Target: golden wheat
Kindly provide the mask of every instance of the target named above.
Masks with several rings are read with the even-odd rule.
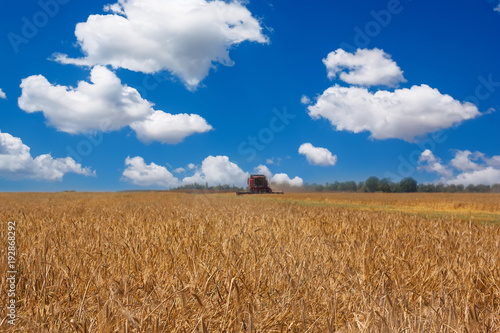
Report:
[[[433,209],[448,211],[464,209],[473,212],[499,214],[500,195],[347,195],[297,194],[281,196],[248,196],[191,194],[155,192],[151,193],[112,193],[0,194],[1,240],[7,239],[7,220],[17,221],[17,321],[13,328],[4,320],[0,327],[3,331],[50,332],[389,332],[500,332],[500,225],[477,223],[451,214],[435,216],[425,213]],[[7,282],[2,278],[2,309],[7,305]],[[6,246],[2,246],[1,270],[6,272]],[[418,207],[424,214],[409,211],[406,207]]]

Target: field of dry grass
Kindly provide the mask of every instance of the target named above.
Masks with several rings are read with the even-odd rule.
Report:
[[[427,193],[370,193],[293,193],[282,196],[252,196],[252,199],[270,201],[286,202],[309,206],[338,207],[348,209],[408,213],[421,215],[427,217],[445,216],[450,218],[483,223],[500,223],[500,194],[435,193],[431,194]]]
[[[0,283],[2,310],[0,330],[27,332],[383,332],[500,332],[500,224],[497,219],[500,214],[500,195],[380,194],[294,194],[279,196],[200,195],[181,193],[156,192],[152,193],[108,193],[0,194],[1,240],[7,240],[7,220],[16,221],[17,273],[17,323],[12,328],[5,318],[7,281],[3,277]],[[0,247],[0,271],[6,272],[7,247]]]

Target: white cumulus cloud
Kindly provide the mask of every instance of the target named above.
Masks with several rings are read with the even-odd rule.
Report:
[[[465,185],[472,184],[476,185],[481,184],[487,185],[500,184],[500,155],[489,158],[484,154],[478,151],[474,152],[466,150],[465,151],[455,150],[455,157],[450,162],[451,165],[460,172],[460,173],[453,178],[447,181],[448,184],[463,184]]]
[[[308,107],[309,114],[313,119],[326,118],[339,131],[349,131],[358,133],[369,130],[372,138],[379,139],[397,138],[412,142],[417,137],[458,124],[465,120],[472,119],[480,115],[476,106],[470,103],[463,103],[426,85],[414,86],[410,88],[397,89],[393,92],[382,90],[372,93],[365,88],[355,87],[343,87],[335,85],[326,90],[317,100],[316,104]]]
[[[186,137],[196,133],[203,133],[211,130],[212,126],[208,124],[206,120],[200,116],[195,114],[171,114],[160,111],[156,111],[144,120],[132,123],[130,127],[137,133],[137,137],[142,141],[148,142],[151,141],[157,141],[174,144],[180,142]]]
[[[0,87],[0,99],[6,99],[6,95]]]
[[[495,11],[500,12],[500,2],[494,9]]]
[[[141,97],[137,90],[121,83],[120,79],[112,71],[102,66],[96,66],[91,70],[90,82],[80,81],[76,87],[71,87],[51,84],[43,75],[36,75],[23,79],[21,84],[22,94],[18,101],[19,107],[29,113],[41,111],[50,125],[61,131],[73,134],[94,131],[107,131],[118,130],[128,125],[136,132],[139,139],[146,142],[155,141],[174,144],[193,134],[206,132],[212,129],[205,119],[195,114],[171,114],[152,108],[153,104]]]
[[[128,157],[125,161],[126,168],[123,172],[122,176],[122,180],[127,181],[140,186],[157,186],[169,188],[197,183],[202,184],[208,183],[209,186],[226,185],[234,185],[240,187],[246,187],[250,173],[243,170],[235,163],[230,161],[228,156],[214,156],[210,155],[204,159],[199,167],[191,163],[188,165],[187,170],[183,168],[178,168],[173,170],[174,173],[182,173],[191,171],[191,175],[187,176],[180,180],[174,176],[166,167],[158,165],[154,163],[146,164],[143,158],[138,156],[132,158]],[[260,165],[254,168],[255,173],[264,174],[273,184],[282,184],[296,186],[302,186],[303,180],[299,177],[290,178],[287,174],[281,173],[274,175],[272,173],[266,165]]]
[[[91,70],[90,82],[80,81],[75,88],[58,85],[52,85],[43,75],[36,75],[23,79],[21,84],[22,94],[18,101],[19,107],[29,113],[42,111],[49,124],[61,131],[73,134],[86,132],[104,127],[108,130],[117,130],[135,121],[143,120],[152,113],[152,103],[142,98],[136,89],[121,84],[120,79],[112,72],[103,66],[96,66]]]
[[[142,157],[137,156],[132,158],[128,157],[126,158],[125,163],[126,167],[122,175],[122,179],[130,182],[136,185],[143,186],[158,186],[168,188],[179,186],[179,180],[168,171],[166,167],[158,165],[154,163],[146,164]]]
[[[403,76],[403,73],[399,66],[391,59],[391,57],[382,50],[376,48],[374,49],[358,49],[355,54],[347,52],[342,49],[338,49],[328,54],[327,58],[322,60],[327,68],[328,78],[335,79],[339,73],[339,79],[350,84],[366,86],[383,85],[392,87],[401,82],[406,82]]]
[[[263,165],[261,164],[254,168],[255,173],[264,175],[269,179],[273,178],[272,177],[272,173],[269,168],[265,165]]]
[[[268,178],[270,182],[279,185],[303,186],[303,179],[297,176],[292,179],[285,173],[279,173],[274,175],[266,165],[261,164],[254,168],[255,173],[264,175]]]
[[[446,94],[442,94],[438,90],[423,84],[391,91],[387,90],[369,91],[366,87],[374,85],[384,85],[394,87],[400,82],[406,82],[400,68],[382,49],[358,49],[355,54],[339,49],[329,54],[323,61],[327,69],[329,78],[335,78],[338,74],[340,79],[348,83],[361,86],[343,87],[337,84],[327,89],[316,99],[316,103],[308,106],[308,113],[313,119],[326,118],[339,131],[348,131],[356,133],[368,131],[373,139],[385,139],[394,138],[401,139],[411,142],[423,135],[459,124],[464,121],[481,116],[476,106],[468,102],[461,102]]]
[[[337,156],[332,154],[328,149],[319,147],[315,147],[310,143],[305,143],[300,146],[298,150],[299,154],[305,155],[310,165],[329,166],[334,166],[337,161]]]
[[[183,173],[187,171],[183,168],[181,167],[180,167],[173,170],[174,173]]]
[[[194,175],[183,178],[183,184],[190,184],[195,183],[203,184],[208,183],[209,186],[223,185],[225,184],[239,186],[241,187],[246,185],[249,174],[248,172],[244,172],[238,165],[230,161],[227,156],[212,156],[210,155],[204,159],[199,170],[196,170]]]
[[[311,100],[308,96],[304,95],[301,98],[301,104],[306,105],[307,105],[311,104]]]
[[[488,164],[486,165],[494,167],[496,168],[500,168],[500,155],[494,156],[491,158],[486,158],[483,154],[484,161]]]
[[[271,183],[273,183],[281,185],[281,184],[286,185],[297,186],[299,187],[303,185],[303,179],[297,176],[292,179],[286,174],[284,173],[279,173],[274,175],[271,179]]]
[[[477,185],[481,184],[486,185],[500,184],[500,156],[486,157],[482,152],[472,152],[468,150],[461,151],[456,149],[454,158],[450,161],[448,166],[443,165],[440,159],[434,156],[430,150],[425,150],[421,155],[419,161],[419,169],[432,173],[436,173],[442,176],[438,181],[447,184],[462,184],[466,186],[470,184]],[[454,173],[452,169],[457,170]]]
[[[437,173],[442,176],[448,178],[453,175],[453,171],[443,165],[441,160],[434,155],[429,149],[426,149],[421,155],[418,162],[419,164],[418,168],[421,170],[424,170],[431,173]]]
[[[109,14],[89,16],[86,22],[78,23],[75,29],[78,44],[85,55],[83,58],[73,59],[61,54],[55,54],[57,62],[79,65],[110,65],[116,68],[120,67],[139,72],[150,73],[166,70],[181,79],[189,89],[194,89],[205,78],[216,62],[230,67],[233,63],[229,56],[230,48],[245,41],[264,43],[268,43],[267,37],[263,35],[260,23],[244,5],[244,1],[198,0],[120,0],[116,3],[105,7]]]
[[[31,155],[29,147],[23,143],[21,139],[10,134],[0,132],[0,176],[14,180],[29,179],[53,181],[61,181],[66,173],[73,173],[88,176],[96,175],[90,168],[83,167],[70,157],[62,158],[54,158],[49,154],[43,154],[33,158]]]
[[[458,175],[453,179],[446,182],[449,184],[462,184],[466,186],[470,184],[478,185],[479,184],[487,185],[500,184],[500,170],[492,167],[487,167],[480,170],[476,170],[462,173]]]
[[[474,171],[483,169],[483,167],[474,161],[484,157],[484,155],[478,152],[474,153],[468,150],[463,151],[457,150],[455,156],[450,162],[451,166],[460,171]]]

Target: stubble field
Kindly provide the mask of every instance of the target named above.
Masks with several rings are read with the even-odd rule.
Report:
[[[137,193],[0,193],[1,247],[0,271],[7,272],[7,221],[16,221],[16,256],[17,274],[15,327],[7,323],[8,281],[3,277],[0,283],[2,309],[0,330],[27,332],[390,332],[500,332],[500,194],[312,194],[306,193],[237,197],[233,194],[195,194],[164,192],[141,192]]]

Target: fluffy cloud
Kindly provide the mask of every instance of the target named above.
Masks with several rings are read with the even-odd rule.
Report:
[[[467,102],[463,103],[424,84],[391,91],[386,90],[370,91],[365,87],[343,87],[336,84],[324,91],[322,95],[318,97],[315,104],[308,106],[308,113],[313,119],[326,118],[339,131],[343,130],[358,133],[365,131],[371,132],[371,138],[378,139],[396,138],[411,141],[428,133],[447,128],[473,118],[478,117],[480,113],[475,105]],[[323,61],[328,71],[328,78],[335,78],[340,72],[340,79],[348,83],[367,86],[376,85],[394,86],[401,82],[405,82],[401,70],[397,65],[383,50],[375,49],[371,50],[359,49],[353,54],[340,49],[329,54]],[[345,73],[344,68],[350,71]]]
[[[366,86],[383,85],[392,87],[401,82],[406,82],[403,76],[403,73],[398,65],[382,50],[376,48],[374,49],[358,49],[355,54],[349,53],[341,49],[331,52],[323,62],[327,68],[328,74],[328,78],[335,79],[340,72],[339,79],[350,84]]]
[[[128,157],[126,158],[125,163],[126,167],[122,175],[122,179],[130,182],[136,185],[145,186],[159,186],[169,188],[174,187],[179,185],[179,180],[170,173],[165,167],[152,163],[147,165],[142,157],[137,156],[132,158]]]
[[[282,161],[282,158],[280,157],[274,158],[276,157],[274,157],[266,159],[266,164],[270,164],[270,165],[274,164],[278,166],[279,166]],[[286,158],[290,158],[288,155]]]
[[[500,184],[500,169],[496,169],[492,167],[486,167],[485,169],[468,172],[464,172],[458,175],[453,179],[446,182],[449,184],[460,184],[467,185],[472,184],[476,185],[480,184],[487,185]]]
[[[164,143],[178,143],[186,137],[195,133],[203,133],[213,128],[200,116],[193,114],[180,114],[174,115],[160,111],[154,111],[152,103],[142,98],[136,89],[123,85],[118,77],[112,71],[102,66],[96,66],[91,70],[90,82],[80,81],[76,88],[51,84],[43,75],[36,75],[23,79],[21,84],[22,94],[18,101],[19,107],[29,113],[42,111],[49,124],[61,131],[73,134],[89,132],[94,130],[107,131],[118,130],[128,125],[136,131],[138,138],[143,141],[150,141],[155,140]]]
[[[466,186],[470,184],[479,185],[477,184],[491,185],[500,183],[500,156],[494,156],[491,158],[486,157],[483,153],[455,150],[455,156],[450,162],[448,167],[443,165],[440,159],[434,156],[430,150],[425,150],[422,154],[419,160],[419,169],[429,172],[439,173],[442,177],[437,181],[448,184],[462,184]],[[459,174],[454,173],[451,168],[454,168]]]
[[[305,155],[310,165],[328,166],[332,166],[336,164],[337,160],[337,156],[332,154],[328,149],[319,147],[315,147],[310,143],[305,143],[300,146],[298,150],[299,154]]]
[[[308,96],[304,95],[301,98],[301,104],[306,105],[307,105],[311,104],[311,100]]]
[[[54,158],[49,154],[40,155],[34,158],[31,156],[30,149],[27,145],[23,144],[22,140],[7,133],[0,132],[0,174],[5,177],[16,180],[27,179],[54,181],[61,181],[64,175],[68,173],[74,173],[89,176],[96,174],[88,168],[84,168],[70,157],[62,158]]]
[[[500,155],[494,156],[493,157],[488,159],[489,158],[484,157],[484,155],[483,154],[483,158],[487,164],[488,165],[493,167],[500,168]]]
[[[261,174],[266,176],[269,179],[273,178],[272,177],[272,173],[269,168],[265,165],[262,165],[262,164],[254,168],[254,170],[257,174]]]
[[[490,158],[486,157],[486,155],[480,152],[471,152],[467,150],[463,151],[457,150],[455,152],[455,156],[450,162],[451,165],[460,172],[456,177],[447,181],[448,184],[462,184],[466,185],[471,184],[477,185],[478,184],[491,185],[500,183],[500,155],[494,156]]]
[[[173,144],[181,142],[186,137],[196,133],[203,133],[211,130],[212,126],[207,123],[205,119],[198,115],[194,114],[177,114],[173,115],[162,111],[156,111],[143,121],[131,123],[130,127],[137,133],[137,137],[142,141],[148,142],[151,141],[158,141]]]
[[[137,90],[122,84],[119,78],[112,72],[104,67],[99,66],[92,68],[90,82],[80,81],[76,88],[58,85],[52,85],[43,75],[36,75],[23,79],[21,84],[22,94],[18,101],[19,107],[29,113],[42,111],[49,124],[61,131],[73,134],[91,131],[97,129],[117,130],[135,121],[143,120],[152,113],[152,103],[142,99]]]
[[[427,150],[423,151],[418,161],[420,170],[424,170],[431,173],[437,173],[444,177],[451,177],[453,174],[452,170],[443,165],[440,159],[436,157],[429,149],[425,149]]]
[[[409,89],[398,89],[393,92],[382,90],[372,93],[365,88],[355,87],[343,87],[335,85],[326,90],[318,99],[316,104],[308,107],[309,115],[314,119],[327,118],[338,131],[345,130],[357,133],[369,130],[372,138],[379,139],[399,138],[410,142],[419,136],[458,124],[465,120],[472,119],[480,115],[476,106],[470,103],[462,103],[426,85],[414,86]]]
[[[500,2],[494,9],[495,11],[500,12]]]
[[[302,178],[296,176],[292,180],[287,174],[283,173],[279,173],[275,175],[273,175],[269,168],[265,165],[260,165],[256,167],[255,166],[254,170],[257,174],[261,174],[266,176],[270,181],[270,182],[278,185],[282,185],[302,186],[303,182]]]
[[[159,186],[169,188],[196,183],[201,184],[208,183],[209,186],[214,186],[227,184],[242,187],[246,187],[250,174],[244,171],[236,164],[230,161],[227,156],[212,156],[210,155],[203,160],[201,166],[197,167],[191,163],[188,165],[188,169],[195,173],[190,176],[184,177],[181,181],[177,178],[163,166],[160,166],[154,163],[146,164],[143,158],[138,156],[132,158],[128,157],[125,161],[126,168],[123,172],[122,176],[122,180],[127,181],[140,186]],[[295,186],[302,186],[303,181],[299,176],[292,179],[286,174],[282,173],[273,175],[267,166],[263,165],[259,165],[253,170],[259,174],[264,174],[273,184],[283,184]],[[172,171],[178,173],[188,172],[183,168],[177,168]]]
[[[460,171],[475,171],[483,169],[479,164],[472,161],[477,160],[485,156],[479,152],[473,153],[468,150],[464,151],[456,151],[455,157],[450,161],[451,166]]]
[[[204,184],[208,183],[209,186],[213,186],[223,184],[233,185],[242,187],[246,185],[249,174],[248,172],[244,172],[237,164],[230,162],[228,156],[209,156],[203,160],[203,161],[200,169],[196,171],[194,175],[183,179],[183,183],[187,184],[196,183]]]
[[[274,175],[271,179],[271,183],[295,186],[299,187],[303,185],[303,179],[297,176],[292,179],[286,174],[284,173],[279,173]]]
[[[220,63],[227,66],[233,65],[229,55],[229,48],[245,41],[267,43],[268,39],[264,36],[259,22],[240,1],[202,0],[120,0],[116,3],[105,7],[110,13],[106,15],[90,15],[86,22],[76,24],[75,35],[85,57],[76,59],[69,58],[65,55],[56,54],[56,60],[62,63],[81,65],[110,65],[116,68],[120,67],[139,72],[150,73],[166,70],[178,77],[191,89],[195,88],[208,74],[214,63]]]
[[[0,99],[6,99],[6,95],[0,87]]]
[[[183,168],[181,167],[180,167],[173,170],[174,173],[183,173],[187,171]]]

